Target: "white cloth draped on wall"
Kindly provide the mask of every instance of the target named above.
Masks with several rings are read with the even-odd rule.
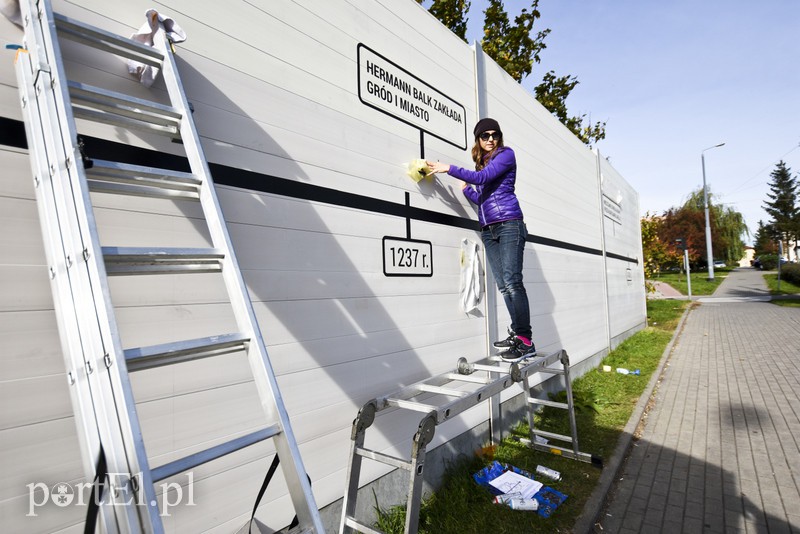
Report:
[[[483,279],[480,261],[480,248],[478,244],[464,237],[461,242],[460,265],[460,304],[463,311],[468,313],[478,308],[483,293]]]

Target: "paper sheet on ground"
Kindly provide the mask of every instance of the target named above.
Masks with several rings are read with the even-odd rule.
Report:
[[[532,498],[543,486],[543,484],[527,477],[518,474],[512,471],[507,471],[499,476],[489,481],[490,484],[504,493],[520,492],[524,498]]]

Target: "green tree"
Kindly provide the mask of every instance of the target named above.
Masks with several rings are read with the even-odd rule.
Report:
[[[641,229],[643,252],[643,266],[646,279],[652,279],[665,267],[675,265],[680,265],[681,257],[675,248],[674,243],[670,244],[663,241],[659,236],[660,228],[663,222],[663,218],[651,215],[648,211],[640,221]]]
[[[770,192],[766,195],[772,201],[765,201],[763,206],[766,212],[772,217],[769,224],[773,237],[784,243],[784,251],[788,250],[791,241],[797,242],[800,231],[800,209],[797,204],[797,196],[798,184],[791,174],[791,170],[787,168],[785,162],[780,161],[770,175],[772,179],[769,184]]]
[[[712,240],[712,246],[714,258],[723,260],[729,264],[737,263],[745,254],[745,244],[743,240],[743,236],[749,236],[749,231],[742,215],[731,208],[715,203],[713,193],[708,191],[709,212]],[[703,213],[703,232],[705,232],[705,202],[703,188],[699,189],[691,193],[684,206]]]
[[[533,25],[540,16],[538,5],[539,0],[533,0],[529,11],[525,9],[515,18],[514,25],[510,24],[502,0],[491,0],[485,12],[484,35],[481,45],[485,52],[518,82],[522,82],[532,71],[534,63],[540,63],[540,53],[546,47],[544,40],[551,30],[546,28],[532,36]],[[598,122],[592,125],[590,120],[586,125],[586,114],[571,117],[567,112],[566,99],[579,82],[576,77],[570,75],[557,77],[554,71],[548,71],[533,91],[537,100],[584,143],[590,145],[605,138],[605,122]]]
[[[714,228],[712,228],[713,246],[715,251],[719,251],[719,258],[725,261],[729,266],[737,264],[745,255],[745,244],[742,238],[743,234],[749,236],[749,231],[745,222],[742,214],[729,207],[714,206],[716,226],[716,233],[714,233]]]
[[[777,236],[775,230],[770,225],[766,224],[762,221],[759,221],[757,230],[754,237],[754,250],[755,256],[765,255],[766,254],[777,254],[778,250],[777,245]]]
[[[605,138],[605,122],[597,122],[592,125],[590,120],[585,125],[586,114],[570,117],[566,105],[566,99],[579,82],[574,76],[568,76],[556,77],[555,72],[551,70],[543,76],[543,80],[534,90],[536,99],[555,116],[583,142],[589,146]]]
[[[470,6],[470,1],[466,0],[434,0],[429,9],[427,10],[459,37],[466,42],[467,16]],[[424,0],[417,0],[418,4],[423,4]]]
[[[681,239],[688,251],[689,262],[695,269],[699,263],[704,263],[705,248],[704,227],[704,214],[693,207],[685,205],[681,207],[674,207],[664,212],[659,230],[659,239],[666,244],[673,250],[677,250],[677,241]]]
[[[508,15],[501,0],[489,0],[489,4],[484,13],[484,34],[481,44],[484,51],[510,75],[519,83],[532,72],[534,62],[540,63],[540,52],[545,48],[544,39],[550,33],[550,29],[540,30],[532,37],[533,25],[540,16],[538,8],[538,0],[532,0],[530,11],[525,8],[514,18],[514,25],[510,24]]]
[[[534,64],[540,62],[540,54],[546,47],[544,41],[551,29],[546,29],[534,32],[534,24],[540,17],[538,6],[539,0],[532,0],[531,7],[522,9],[511,24],[502,0],[489,0],[489,4],[484,13],[484,34],[481,44],[483,50],[510,75],[520,83],[532,73]],[[568,96],[578,83],[577,78],[569,75],[557,77],[554,71],[549,71],[534,89],[536,99],[584,143],[590,145],[605,138],[605,122],[591,123],[586,114],[569,116],[566,104]],[[428,10],[461,38],[466,40],[466,23],[470,2],[463,0],[434,0]],[[417,0],[421,5],[426,0]]]
[[[662,227],[659,236],[668,243],[680,238],[684,239],[689,250],[690,263],[700,266],[707,266],[707,252],[705,238],[705,207],[703,188],[699,189],[691,193],[681,208],[672,208],[664,214]],[[741,213],[713,202],[713,194],[709,192],[709,214],[714,258],[724,260],[730,264],[736,263],[744,256],[745,248],[743,237],[749,233]]]

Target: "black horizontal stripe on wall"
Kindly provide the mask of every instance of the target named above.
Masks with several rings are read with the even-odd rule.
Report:
[[[475,220],[424,209],[338,190],[209,162],[209,166],[215,183],[250,190],[264,192],[297,199],[313,201],[382,214],[408,218],[415,220],[476,231],[480,231],[479,223]],[[87,157],[174,170],[190,172],[188,160],[184,157],[87,136],[82,136]],[[24,125],[21,121],[0,117],[0,144],[23,149],[27,149]],[[602,250],[529,234],[526,241],[533,243],[587,254],[603,256]],[[638,264],[638,259],[606,252],[607,257]]]

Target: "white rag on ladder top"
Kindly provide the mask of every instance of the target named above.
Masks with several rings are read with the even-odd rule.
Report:
[[[155,44],[155,35],[162,26],[169,40],[173,43],[177,43],[185,41],[187,36],[184,30],[170,17],[159,13],[154,9],[150,9],[145,12],[146,21],[137,32],[131,35],[131,39],[151,47]],[[146,65],[129,59],[128,64],[129,73],[139,78],[139,80],[144,86],[148,87],[152,86],[159,72],[158,68]]]
[[[474,242],[464,237],[461,242],[460,265],[460,304],[463,312],[468,313],[478,308],[483,292],[483,278],[480,263],[479,246]]]

